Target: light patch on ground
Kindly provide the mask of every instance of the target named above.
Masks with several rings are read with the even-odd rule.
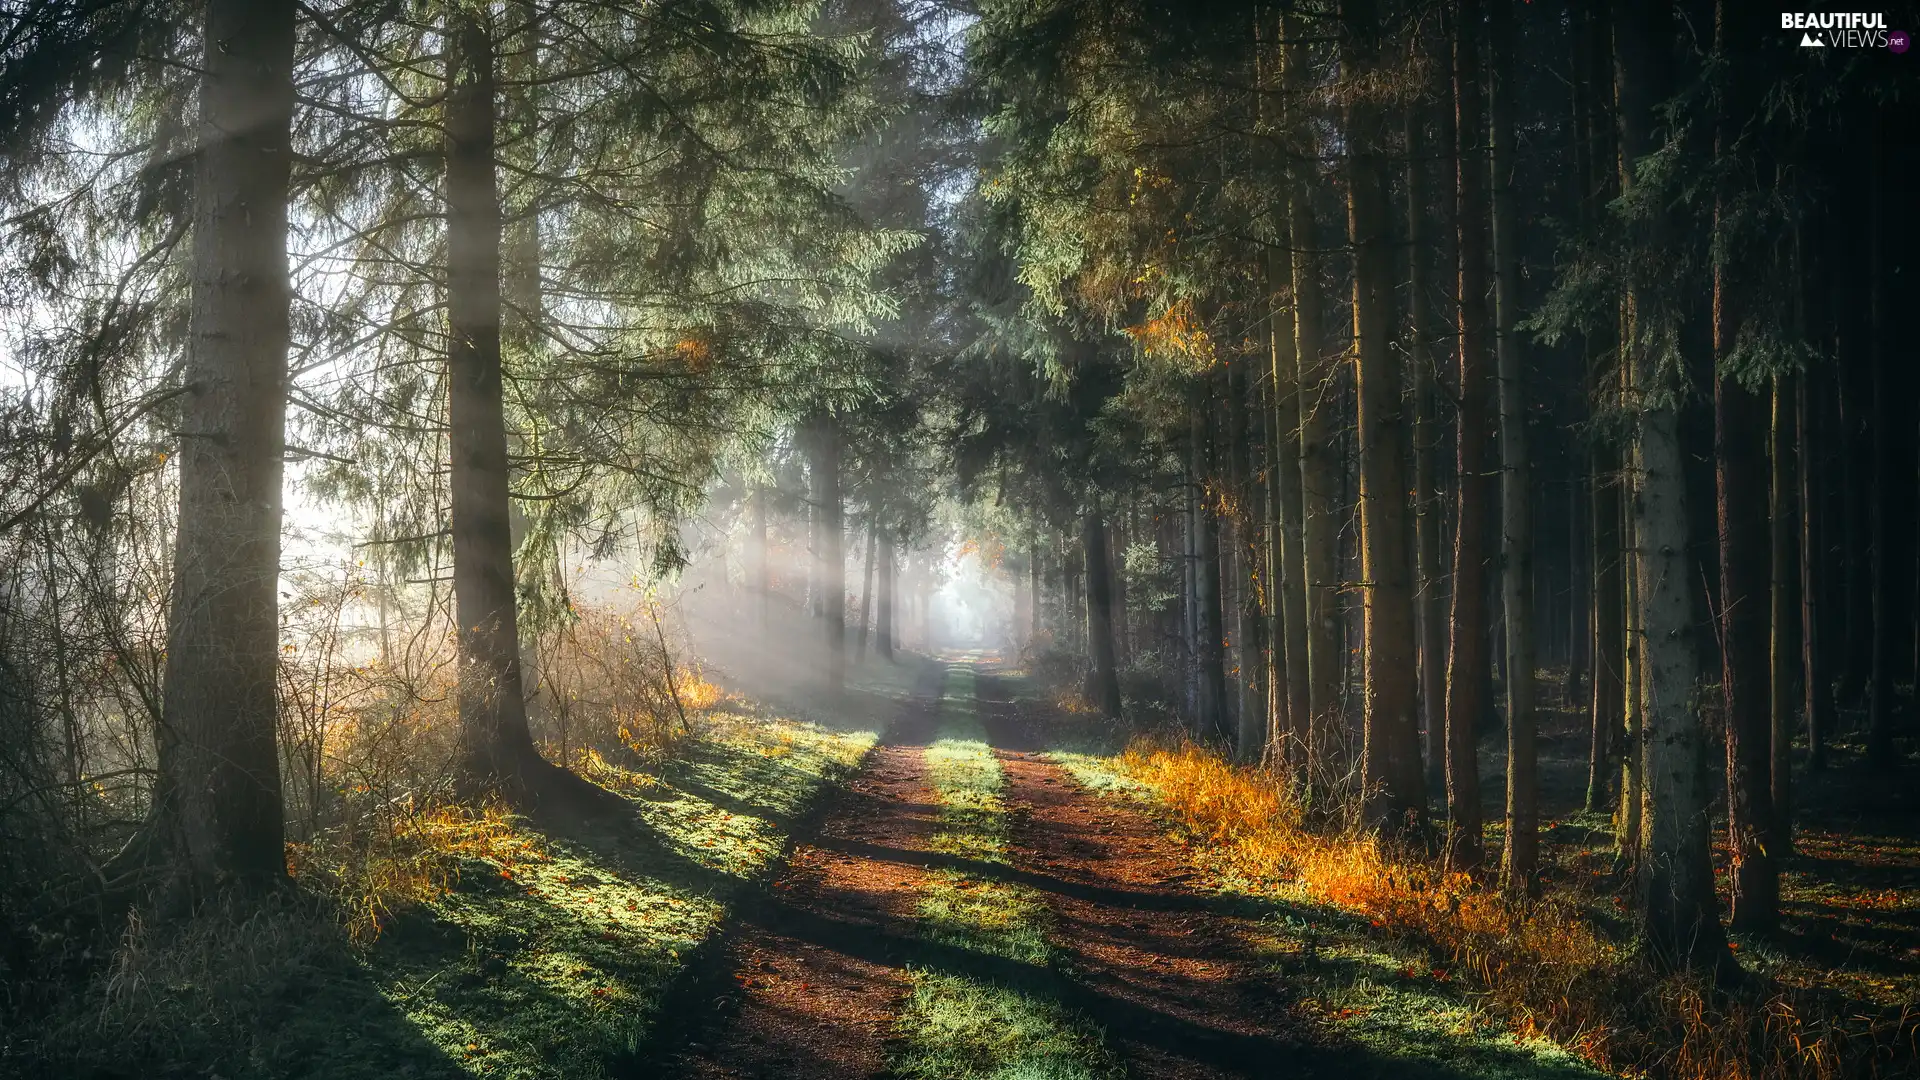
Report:
[[[1090,1080],[1117,1075],[1117,1068],[1090,1024],[1042,995],[954,973],[918,966],[910,970],[913,987],[896,1027],[902,1038],[893,1070],[909,1078],[991,1077],[997,1080]],[[1006,781],[976,715],[974,676],[970,667],[956,667],[949,679],[938,740],[926,752],[929,780],[942,805],[939,827],[929,845],[936,851],[981,863],[1009,865],[1010,820],[1001,795]],[[1032,889],[957,870],[941,870],[929,875],[919,908],[923,935],[934,941],[1044,969],[1054,957],[1047,939],[1050,910]]]

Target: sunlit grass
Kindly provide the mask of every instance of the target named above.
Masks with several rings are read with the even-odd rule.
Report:
[[[913,988],[896,1026],[902,1040],[893,1067],[900,1076],[916,1078],[991,1077],[1003,1080],[1078,1080],[1115,1075],[1115,1067],[1089,1023],[1044,996],[1027,990],[926,967],[910,969]],[[984,864],[1008,865],[1011,821],[1002,797],[1006,779],[977,717],[973,669],[957,665],[949,676],[938,740],[926,752],[929,780],[941,805],[939,827],[929,843],[933,850]],[[1051,912],[1035,890],[962,870],[931,871],[919,905],[922,932],[929,940],[1043,969],[1055,959],[1047,937]]]
[[[670,983],[724,919],[730,891],[766,872],[784,849],[786,825],[820,789],[854,766],[876,737],[871,731],[837,731],[766,714],[704,723],[660,771],[643,773],[603,764],[593,778],[626,798],[633,819],[567,838],[542,833],[522,817],[505,819],[515,835],[496,842],[511,853],[471,852],[444,894],[421,903],[375,947],[369,962],[387,998],[426,1039],[474,1075],[531,1078],[601,1076],[611,1062],[630,1058],[644,1046]]]
[[[1598,1067],[1680,1078],[1846,1076],[1908,1023],[1900,1018],[1845,1017],[1785,994],[1723,996],[1694,975],[1658,975],[1627,944],[1614,944],[1587,912],[1593,897],[1561,887],[1521,907],[1465,874],[1443,874],[1424,858],[1400,852],[1370,835],[1329,833],[1307,827],[1284,779],[1262,770],[1238,767],[1199,747],[1140,744],[1111,759],[1064,757],[1063,763],[1091,788],[1151,799],[1189,846],[1196,863],[1212,871],[1226,887],[1277,901],[1303,916],[1268,928],[1257,943],[1280,966],[1311,985],[1309,1010],[1383,1051],[1469,1066],[1476,1075],[1572,1075],[1573,1055]],[[1284,960],[1304,951],[1309,965]],[[1504,1063],[1478,1062],[1489,1051]],[[1329,963],[1344,948],[1347,961]]]

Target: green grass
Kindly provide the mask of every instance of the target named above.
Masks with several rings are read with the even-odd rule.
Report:
[[[768,870],[784,848],[786,825],[820,789],[851,770],[876,737],[872,731],[834,731],[818,725],[762,715],[700,735],[661,774],[608,785],[625,798],[634,818],[544,834],[547,857],[504,868],[482,860],[468,865],[453,893],[417,911],[376,946],[370,961],[386,995],[410,1025],[474,1076],[516,1078],[592,1078],[641,1051],[670,983],[725,917],[731,893]]]
[[[913,987],[896,1027],[901,1039],[893,1068],[900,1076],[922,1080],[981,1076],[1003,1080],[1082,1080],[1117,1075],[1117,1069],[1091,1024],[1033,989],[1001,984],[927,965],[910,968]],[[1008,866],[1011,820],[1003,800],[1004,775],[976,715],[974,677],[971,667],[956,667],[949,676],[939,738],[926,752],[930,782],[941,804],[939,827],[930,842],[933,850],[981,863]],[[1042,898],[1031,888],[960,870],[936,870],[929,875],[919,907],[922,934],[931,941],[1031,966],[1037,974],[1056,958],[1047,938],[1051,915]]]
[[[293,1078],[512,1078],[518,1080],[590,1080],[631,1067],[676,980],[719,928],[736,891],[767,874],[781,856],[793,824],[823,790],[854,768],[909,692],[916,664],[905,664],[850,685],[845,705],[828,712],[735,703],[708,716],[655,774],[610,771],[596,777],[620,797],[616,810],[558,819],[512,817],[510,842],[466,857],[446,894],[405,911],[369,947],[354,946],[324,902],[301,883],[265,912],[207,911],[183,923],[130,926],[113,964],[32,1033],[0,1033],[0,1076]]]

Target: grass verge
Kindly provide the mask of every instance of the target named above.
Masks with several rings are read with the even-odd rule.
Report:
[[[854,768],[905,696],[892,685],[851,688],[844,710],[781,713],[734,695],[699,713],[671,756],[640,772],[597,759],[581,770],[622,799],[620,811],[578,820],[529,819],[495,806],[424,809],[400,851],[406,865],[357,867],[348,879],[321,858],[296,859],[294,886],[266,909],[210,908],[183,923],[129,923],[110,965],[36,1031],[0,1037],[0,1075],[302,1077],[486,1077],[583,1080],[619,1073],[642,1047],[668,988],[717,929],[736,890],[767,873],[785,850],[789,829],[820,792]]]
[[[892,1068],[901,1077],[936,1080],[959,1076],[1020,1080],[1094,1080],[1119,1074],[1093,1026],[1033,988],[998,984],[957,972],[915,966],[909,971],[913,986],[896,1028],[900,1040]],[[931,841],[932,850],[980,863],[1007,865],[1011,821],[1001,796],[1006,781],[976,715],[974,675],[970,667],[955,667],[949,674],[939,738],[926,752],[929,779],[941,804],[939,827]],[[1029,888],[962,870],[941,869],[930,873],[919,907],[923,935],[932,941],[1032,966],[1037,974],[1055,959],[1047,938],[1049,911],[1042,899]]]
[[[1559,888],[1522,909],[1465,875],[1446,875],[1365,835],[1329,835],[1307,828],[1281,777],[1236,766],[1196,746],[1141,743],[1113,758],[1063,756],[1062,763],[1092,788],[1125,791],[1152,799],[1192,848],[1196,861],[1218,874],[1227,888],[1272,899],[1280,912],[1256,945],[1293,974],[1316,981],[1302,1007],[1319,1011],[1353,1035],[1438,1059],[1482,1053],[1489,1028],[1528,1050],[1535,1062],[1509,1061],[1523,1075],[1555,1075],[1569,1062],[1541,1044],[1547,1039],[1596,1067],[1621,1073],[1679,1078],[1831,1078],[1896,1074],[1912,1065],[1913,1016],[1906,1012],[1848,1015],[1830,1004],[1768,985],[1722,994],[1689,975],[1658,975],[1589,913],[1592,898]],[[1449,1031],[1467,1041],[1461,1042],[1432,1038]]]

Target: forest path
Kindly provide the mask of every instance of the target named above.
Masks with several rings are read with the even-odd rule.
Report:
[[[1270,976],[1243,954],[1243,928],[1215,895],[1191,885],[1188,857],[1146,812],[1084,790],[1063,768],[1043,759],[1045,729],[1015,708],[1003,685],[977,664],[959,663],[924,678],[911,704],[765,893],[744,905],[727,946],[712,962],[710,1007],[690,1009],[689,1025],[664,1037],[678,1048],[659,1062],[659,1075],[722,1078],[1020,1075],[1170,1078],[1365,1075],[1364,1058],[1307,1042]],[[984,853],[952,839],[952,790],[936,783],[926,752],[935,745],[978,747],[983,767],[996,773],[1005,849]],[[998,1067],[955,1065],[997,1039]],[[1030,915],[1045,943],[1023,953],[1018,922]],[[984,730],[990,749],[970,737]]]

